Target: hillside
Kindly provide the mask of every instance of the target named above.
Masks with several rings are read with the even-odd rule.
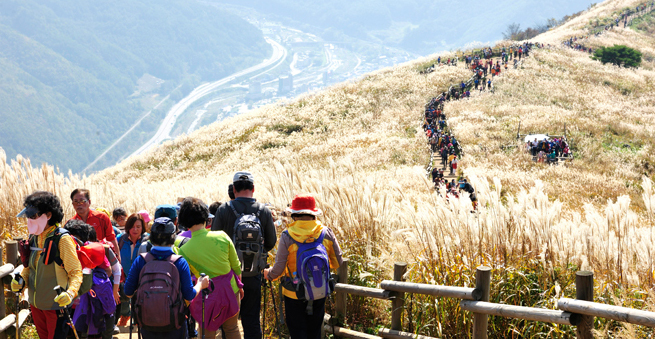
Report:
[[[642,30],[615,29],[583,41],[592,47],[609,46],[619,42],[638,49],[646,56],[638,70],[620,68],[591,60],[588,54],[565,47],[560,42],[573,36],[585,36],[588,23],[610,17],[638,1],[608,0],[562,26],[534,39],[547,45],[534,50],[518,69],[510,69],[494,79],[494,92],[474,92],[470,99],[446,102],[445,109],[449,125],[464,148],[460,174],[468,178],[476,190],[480,205],[474,212],[468,196],[444,198],[434,191],[424,172],[430,156],[422,128],[425,103],[452,84],[471,78],[471,72],[461,67],[442,66],[427,75],[419,73],[437,57],[418,60],[285,103],[269,106],[204,128],[163,145],[153,151],[86,178],[57,176],[50,168],[35,169],[23,158],[3,172],[0,221],[9,233],[24,230],[14,217],[22,197],[38,186],[54,191],[65,200],[74,186],[90,187],[94,206],[124,206],[131,212],[190,195],[209,201],[226,201],[226,188],[236,170],[251,170],[256,176],[256,198],[283,209],[296,193],[313,192],[325,213],[321,220],[335,230],[352,265],[351,283],[374,286],[389,276],[392,261],[403,260],[409,263],[408,281],[470,286],[475,266],[485,264],[493,267],[492,295],[507,303],[551,308],[558,296],[574,297],[575,270],[588,269],[595,272],[596,294],[607,302],[640,308],[653,307],[653,297],[644,292],[651,286],[653,274],[653,229],[655,218],[655,192],[651,184],[655,174],[655,134],[653,38]],[[559,166],[536,164],[521,149],[522,143],[515,141],[519,122],[523,131],[562,134],[565,126],[576,157],[572,162]],[[467,330],[464,312],[455,303],[416,299],[431,320],[414,319],[414,325],[432,336],[452,337]],[[573,336],[571,327],[494,319],[495,337]],[[351,309],[362,330],[387,321],[377,304],[359,304]],[[607,321],[595,325],[606,336],[645,337],[648,330]],[[28,179],[23,186],[14,183],[21,174]]]
[[[485,1],[469,1],[465,5],[442,1],[414,0],[346,1],[248,0],[211,0],[215,2],[226,2],[250,7],[263,13],[293,20],[298,23],[306,25],[306,31],[318,29],[321,36],[339,39],[343,34],[370,42],[382,43],[388,46],[400,47],[420,55],[425,55],[439,51],[456,49],[476,41],[491,42],[502,39],[502,33],[510,23],[518,23],[524,28],[542,24],[553,18],[558,20],[567,15],[586,9],[594,1],[588,0],[562,1],[497,1],[492,4]]]
[[[213,80],[260,62],[269,56],[270,46],[264,41],[261,31],[239,18],[194,1],[165,0],[109,1],[10,1],[0,3],[0,100],[3,104],[0,109],[0,145],[13,158],[19,152],[35,161],[54,164],[65,170],[79,171],[153,106],[181,84],[186,84],[173,93],[173,98],[180,98],[201,81]],[[161,117],[155,114],[138,129],[137,139],[154,126]],[[134,140],[137,147],[140,140]]]

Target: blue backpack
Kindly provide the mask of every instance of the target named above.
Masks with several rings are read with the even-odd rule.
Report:
[[[331,278],[329,257],[326,248],[323,243],[326,231],[323,230],[320,236],[312,242],[306,243],[301,243],[295,240],[287,233],[297,246],[296,259],[296,271],[294,274],[293,282],[298,300],[308,300],[307,314],[312,315],[313,300],[325,298],[329,296],[334,289],[334,282]]]

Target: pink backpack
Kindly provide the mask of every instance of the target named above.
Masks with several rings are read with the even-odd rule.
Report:
[[[164,260],[156,260],[152,253],[140,254],[146,262],[139,275],[139,286],[137,289],[135,297],[135,313],[137,323],[144,329],[155,332],[166,332],[173,331],[180,328],[185,318],[184,314],[185,304],[181,293],[179,272],[174,263],[182,256],[176,255],[172,255]]]

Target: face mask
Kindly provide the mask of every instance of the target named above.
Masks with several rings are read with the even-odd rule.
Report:
[[[43,232],[47,225],[48,219],[47,215],[45,213],[36,219],[27,219],[27,224],[28,230],[30,234],[39,235]]]

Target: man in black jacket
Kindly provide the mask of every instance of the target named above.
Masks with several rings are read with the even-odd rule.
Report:
[[[250,172],[236,172],[233,178],[233,189],[236,200],[221,205],[218,209],[212,224],[212,231],[220,230],[226,232],[229,237],[233,240],[234,227],[237,217],[229,205],[232,205],[237,212],[243,214],[255,214],[261,209],[259,216],[261,224],[264,241],[264,252],[268,252],[275,247],[277,237],[273,220],[270,210],[262,204],[257,202],[253,197],[255,189],[254,182],[254,178]],[[241,302],[241,307],[240,311],[243,330],[245,339],[261,339],[262,335],[260,325],[260,312],[261,290],[262,280],[261,273],[251,277],[243,277],[242,281],[244,285],[244,297]]]

